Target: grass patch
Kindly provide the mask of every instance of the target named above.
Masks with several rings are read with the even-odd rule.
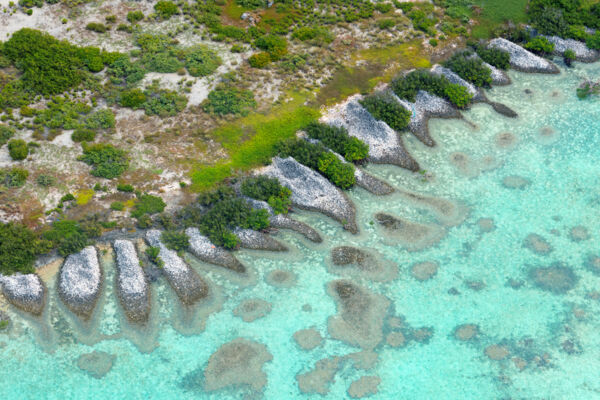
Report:
[[[89,202],[92,198],[95,192],[91,189],[83,189],[85,190],[78,191],[75,196],[76,198],[76,204],[79,205],[85,205],[89,203]]]
[[[479,22],[472,28],[472,37],[486,39],[491,37],[494,29],[503,23],[510,20],[515,23],[523,23],[527,22],[526,7],[529,0],[475,0],[474,4],[482,8],[481,14],[473,17]]]
[[[237,21],[241,20],[241,16],[244,12],[248,11],[247,9],[237,4],[235,0],[229,0],[225,6],[224,5],[223,10],[224,14],[232,20]]]
[[[289,93],[290,101],[274,107],[268,114],[253,113],[221,127],[214,132],[214,136],[229,153],[230,159],[211,166],[196,166],[191,174],[192,181],[191,190],[196,191],[204,191],[239,170],[244,171],[267,163],[273,155],[275,144],[285,139],[294,137],[297,130],[319,117],[319,111],[315,108],[304,105],[308,95],[297,93]]]

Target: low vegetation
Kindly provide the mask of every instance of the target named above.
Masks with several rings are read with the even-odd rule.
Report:
[[[260,175],[261,176],[246,178],[241,185],[241,191],[243,195],[258,200],[266,201],[271,207],[275,214],[287,214],[291,206],[291,202],[290,198],[292,193],[289,189],[281,185],[278,179]]]
[[[366,159],[368,155],[369,149],[368,145],[356,137],[350,136],[345,128],[332,126],[314,121],[305,126],[303,129],[310,138],[321,141],[320,142],[325,146],[344,157],[349,162],[360,162]]]
[[[9,275],[18,272],[25,274],[34,272],[34,263],[37,256],[50,250],[50,243],[39,238],[39,236],[24,225],[13,223],[0,223],[0,274]]]
[[[433,75],[428,70],[415,70],[402,77],[397,78],[392,82],[391,87],[394,92],[398,97],[414,102],[417,94],[419,90],[424,90],[440,97],[444,98],[459,108],[463,108],[467,107],[472,99],[472,95],[468,92],[466,88],[461,85],[450,83],[446,77]]]
[[[492,81],[491,74],[491,70],[483,64],[483,60],[472,55],[474,55],[470,50],[456,53],[442,64],[446,67],[450,69],[463,79],[479,87],[490,87]]]
[[[410,122],[411,112],[404,107],[390,95],[385,93],[377,93],[368,96],[361,100],[360,103],[373,117],[384,122],[393,129],[399,132],[405,129]]]
[[[112,179],[117,177],[127,170],[129,163],[127,153],[126,151],[117,148],[110,144],[101,143],[95,144],[82,143],[83,151],[83,155],[77,159],[84,162],[92,167],[91,173],[93,176],[100,177],[107,179]]]

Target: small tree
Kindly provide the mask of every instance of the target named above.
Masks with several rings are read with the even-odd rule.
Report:
[[[18,161],[26,159],[29,153],[27,143],[23,140],[19,139],[16,139],[9,141],[8,146],[10,157],[14,160]]]

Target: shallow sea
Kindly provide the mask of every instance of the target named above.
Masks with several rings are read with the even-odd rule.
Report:
[[[381,378],[375,399],[600,399],[600,266],[594,267],[590,257],[600,255],[600,100],[578,101],[574,91],[583,78],[599,79],[600,64],[578,65],[555,76],[509,72],[514,84],[489,90],[488,98],[507,104],[521,115],[518,119],[506,119],[486,105],[476,105],[464,114],[464,120],[431,120],[430,130],[438,145],[430,149],[407,134],[406,145],[425,171],[417,175],[392,166],[367,166],[369,172],[391,183],[400,193],[380,198],[356,188],[349,193],[357,208],[360,235],[349,234],[326,216],[297,211],[293,216],[317,228],[326,240],[317,246],[286,230],[275,236],[290,246],[291,252],[283,256],[251,251],[238,251],[238,256],[253,272],[246,281],[190,259],[201,275],[211,282],[215,296],[196,310],[182,310],[163,281],[153,285],[154,309],[150,325],[142,332],[125,323],[112,290],[114,269],[109,252],[103,260],[107,278],[103,297],[91,326],[81,327],[59,306],[52,278],[49,283],[51,295],[49,308],[41,324],[9,309],[13,324],[10,334],[0,334],[0,396],[4,399],[237,399],[349,398],[348,387],[362,375]],[[384,323],[370,326],[372,334],[383,339],[375,349],[376,359],[360,364],[352,354],[362,350],[329,333],[327,320],[336,314],[336,303],[326,289],[329,282],[348,277],[373,299],[385,296],[391,305],[363,318]],[[268,383],[257,393],[244,386],[207,392],[203,375],[209,357],[222,345],[240,336],[265,345],[273,359],[262,366]],[[330,249],[344,244],[379,254],[381,263],[393,272],[374,283],[366,274],[338,275],[330,268]],[[412,248],[376,225],[374,215],[380,211],[427,225],[437,236]],[[100,380],[78,368],[78,356],[97,350],[113,355],[112,369]],[[319,360],[338,356],[335,368],[318,375],[315,386],[324,394],[302,393],[296,377],[311,371]],[[271,304],[270,313],[247,323],[232,312],[244,299],[261,299]],[[325,339],[313,350],[302,350],[293,338],[294,332],[312,327]],[[438,264],[437,272],[427,280],[418,280],[411,273],[415,264],[428,261]],[[273,270],[292,271],[291,287],[275,287],[265,280]],[[464,324],[476,325],[477,335],[461,341],[454,330]],[[262,372],[253,370],[248,376],[259,381]],[[536,234],[535,246],[525,240]]]

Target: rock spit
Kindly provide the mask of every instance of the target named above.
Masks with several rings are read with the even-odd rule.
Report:
[[[102,286],[102,270],[101,270],[96,249],[92,246],[88,246],[78,253],[69,255],[63,264],[60,270],[58,280],[58,292],[61,299],[70,311],[87,321],[91,317],[100,294]]]
[[[19,309],[35,315],[40,315],[44,309],[46,298],[46,290],[45,286],[37,274],[16,274],[9,276],[4,276],[0,275],[0,284],[4,297],[13,305]]]
[[[228,251],[211,243],[209,239],[201,234],[197,228],[188,228],[185,232],[189,239],[189,251],[200,260],[206,263],[214,264],[239,273],[246,273],[246,267]]]
[[[490,41],[489,46],[507,51],[510,56],[510,63],[512,68],[518,71],[532,73],[543,73],[556,74],[560,73],[559,69],[551,62],[530,52],[522,47],[503,38],[496,38]]]
[[[147,321],[150,311],[150,292],[148,282],[142,268],[133,242],[126,240],[116,240],[113,244],[116,258],[117,278],[117,282],[116,287],[117,295],[128,319],[132,322],[142,323]]]

